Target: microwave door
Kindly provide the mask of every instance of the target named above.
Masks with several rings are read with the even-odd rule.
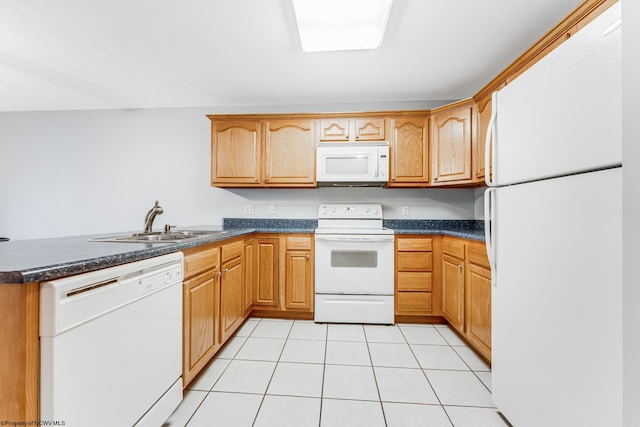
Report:
[[[349,153],[329,153],[325,154],[320,154],[318,159],[319,163],[318,167],[319,175],[317,180],[327,182],[360,182],[375,181],[377,177],[378,162],[376,156],[368,153],[349,154]]]

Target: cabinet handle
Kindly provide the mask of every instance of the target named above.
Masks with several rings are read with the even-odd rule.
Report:
[[[310,255],[308,253],[306,256],[307,261],[308,260],[310,259]]]

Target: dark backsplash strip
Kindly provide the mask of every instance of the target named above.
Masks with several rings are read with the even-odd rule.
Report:
[[[425,220],[411,219],[405,220],[391,219],[387,219],[383,221],[385,227],[397,230],[408,229],[413,229],[418,230],[425,229],[429,230],[434,229],[441,229],[476,230],[484,230],[484,220]]]
[[[292,228],[290,229],[316,229],[318,221],[315,219],[289,219],[271,218],[267,219],[261,218],[223,218],[223,229],[234,228],[280,229]]]

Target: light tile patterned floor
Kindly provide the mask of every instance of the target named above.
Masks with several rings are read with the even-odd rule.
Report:
[[[419,426],[440,427],[505,427],[491,399],[491,373],[488,365],[480,358],[446,325],[425,325],[405,324],[389,326],[369,325],[318,324],[311,321],[300,321],[250,318],[185,391],[184,400],[164,426],[169,427],[296,427]]]

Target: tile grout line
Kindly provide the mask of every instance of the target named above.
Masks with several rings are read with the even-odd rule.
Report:
[[[329,323],[323,323],[327,329],[325,331],[324,350],[322,374],[322,383],[320,393],[320,406],[318,422],[318,426],[320,427],[322,422],[322,413],[324,397],[324,393],[325,379],[326,369],[327,347],[328,341]]]
[[[438,405],[442,410],[452,426],[455,427],[454,424],[441,401],[440,397],[433,386],[420,362],[414,352],[413,347],[409,343],[401,328],[399,328],[408,345],[410,350],[422,372],[423,375],[427,381],[434,395],[438,401],[439,405]],[[440,333],[438,330],[438,334],[448,343]],[[438,329],[434,327],[433,329]]]
[[[380,387],[379,387],[374,365],[369,344],[369,340],[366,333],[366,329],[363,324],[363,332],[365,336],[365,342],[367,346],[367,349],[371,363],[371,367],[374,379],[374,381],[378,395],[379,402],[382,413],[385,426],[389,425],[388,424],[386,419],[386,415],[380,391]],[[395,322],[393,326],[399,329]]]
[[[295,323],[295,319],[291,324],[284,341],[282,349],[281,349],[277,359],[272,373],[266,386],[259,406],[257,410],[252,423],[252,427],[254,426],[258,418],[261,409],[266,398],[269,387],[277,369],[280,362],[281,357],[287,342],[289,336],[292,330]],[[252,335],[255,330],[255,327],[253,332],[252,330]]]
[[[218,377],[213,383],[208,391],[204,391],[205,395],[203,399],[190,416],[185,424],[185,427],[188,427],[188,425],[191,421],[204,402],[211,393],[213,393],[213,389],[220,379],[228,369],[232,361],[236,359],[234,354],[234,358],[230,359],[230,360],[222,371]],[[257,325],[260,323],[260,319],[256,324],[249,335],[249,337]],[[246,338],[245,341],[240,347],[236,353],[239,352],[242,347],[246,342]],[[215,357],[206,365],[208,366],[216,359]],[[189,390],[194,390],[192,389],[186,389]],[[199,391],[198,389],[194,391]]]

